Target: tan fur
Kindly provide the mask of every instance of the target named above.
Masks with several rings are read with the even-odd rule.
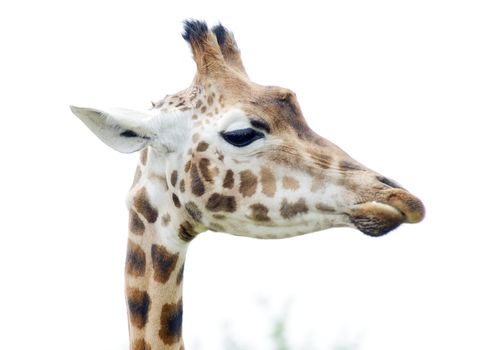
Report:
[[[263,238],[282,238],[326,228],[314,218],[319,215],[328,226],[339,213],[348,226],[353,225],[369,235],[379,234],[404,222],[418,222],[424,214],[424,208],[419,200],[387,179],[361,165],[332,143],[316,134],[307,124],[294,92],[280,87],[258,85],[248,78],[233,33],[226,31],[222,41],[211,30],[188,36],[197,70],[190,87],[152,104],[164,113],[181,111],[193,130],[186,131],[183,150],[168,158],[151,146],[141,151],[129,199],[129,235],[126,262],[126,295],[131,350],[185,350],[182,338],[182,286],[187,245],[200,233],[208,229]],[[219,146],[217,124],[231,110],[242,111],[242,118],[253,118],[245,121],[264,131],[267,140],[265,147],[256,148],[247,156],[247,152],[232,152]],[[328,203],[328,194],[339,196],[339,200]]]

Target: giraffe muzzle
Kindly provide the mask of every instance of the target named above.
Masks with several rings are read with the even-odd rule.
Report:
[[[392,188],[378,192],[374,200],[354,205],[351,209],[349,216],[352,222],[356,228],[367,235],[376,236],[381,236],[393,230],[403,223],[418,223],[424,218],[425,210],[423,203],[416,197],[401,188]]]
[[[405,190],[401,189],[388,189],[378,193],[377,201],[391,206],[399,211],[403,214],[405,223],[417,223],[421,221],[424,217],[425,213],[425,209],[423,203],[416,197],[411,194]]]

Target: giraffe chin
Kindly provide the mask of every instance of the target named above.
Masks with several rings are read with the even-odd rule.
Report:
[[[369,236],[378,237],[384,235],[393,230],[406,221],[406,215],[398,209],[390,205],[373,201],[354,205],[349,214],[350,219],[353,225],[360,231]]]

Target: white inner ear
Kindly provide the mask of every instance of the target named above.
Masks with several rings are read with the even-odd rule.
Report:
[[[72,112],[101,140],[109,146],[122,153],[132,153],[140,150],[155,140],[157,136],[157,130],[154,130],[152,121],[153,117],[152,113],[147,111],[136,111],[125,109],[104,109],[84,108],[71,106]]]

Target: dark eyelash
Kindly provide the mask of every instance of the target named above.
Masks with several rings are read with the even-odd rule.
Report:
[[[268,133],[270,133],[271,130],[269,125],[264,121],[256,119],[251,119],[250,122],[253,127],[259,129],[264,130]]]

